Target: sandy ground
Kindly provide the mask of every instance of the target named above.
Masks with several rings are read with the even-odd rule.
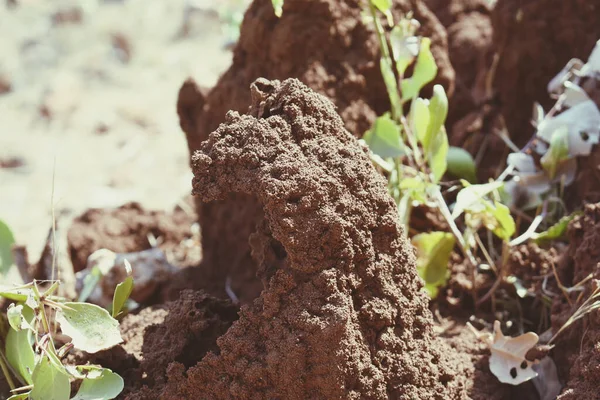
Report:
[[[4,81],[5,93],[0,94],[0,216],[13,230],[18,242],[27,245],[32,260],[36,261],[51,223],[51,196],[54,176],[54,201],[59,223],[91,207],[111,207],[130,201],[138,201],[148,208],[170,209],[192,189],[185,138],[179,127],[175,106],[179,86],[189,75],[202,85],[212,86],[231,61],[231,53],[226,49],[236,29],[223,21],[240,16],[247,0],[193,1],[193,12],[185,14],[192,4],[184,0],[83,0],[79,1],[21,0],[13,7],[8,1],[0,6],[0,93]]]

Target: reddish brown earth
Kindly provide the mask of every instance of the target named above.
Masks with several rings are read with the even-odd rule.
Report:
[[[192,260],[185,259],[193,255],[183,247],[183,242],[193,236],[191,228],[195,221],[195,215],[192,210],[187,212],[178,207],[174,212],[168,213],[160,211],[146,210],[138,203],[128,203],[118,208],[112,209],[90,209],[80,216],[75,218],[68,232],[69,251],[75,272],[85,269],[88,257],[95,251],[104,248],[119,253],[126,253],[144,250],[153,247],[149,241],[149,234],[157,239],[160,248],[179,266],[197,265],[199,258],[199,254]]]
[[[567,384],[565,389],[559,398],[561,400],[588,399],[597,398],[599,392],[598,385],[600,378],[600,315],[596,311],[575,323],[562,334],[556,341],[555,359],[561,376]],[[585,207],[585,214],[572,222],[568,233],[570,246],[560,263],[560,274],[563,284],[570,288],[592,273],[594,280],[600,279],[600,204],[593,204]],[[554,300],[552,314],[552,323],[554,331],[561,327],[582,300],[576,301],[581,294],[581,299],[586,299],[597,286],[597,281],[586,284],[584,294],[576,292],[570,295],[570,299],[575,305],[571,307],[563,296],[557,296]]]
[[[230,110],[245,112],[251,99],[248,89],[251,83],[259,77],[274,79],[298,78],[314,90],[332,99],[348,130],[358,138],[369,128],[374,118],[389,109],[389,103],[379,69],[377,39],[373,29],[364,25],[361,18],[364,2],[357,1],[325,0],[310,1],[290,0],[285,2],[283,14],[280,19],[275,17],[270,0],[256,0],[249,6],[242,24],[240,39],[234,51],[233,63],[214,88],[207,92],[198,88],[193,81],[186,82],[179,93],[178,108],[181,125],[186,134],[191,152],[199,148],[201,142],[224,121],[225,114]],[[203,259],[207,268],[215,278],[224,282],[227,276],[232,276],[232,290],[241,293],[242,300],[247,300],[257,295],[244,293],[248,276],[237,276],[248,271],[246,266],[252,262],[247,238],[252,228],[262,217],[259,205],[245,194],[230,194],[227,198],[206,204],[198,204],[198,212],[203,234]],[[432,49],[439,66],[438,80],[451,92],[454,85],[454,72],[448,58],[446,32],[432,12],[419,0],[395,1],[394,16],[398,19],[402,13],[411,10],[422,25],[422,33],[432,38]]]

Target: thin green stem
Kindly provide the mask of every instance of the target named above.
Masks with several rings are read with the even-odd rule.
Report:
[[[55,348],[51,330],[45,310],[45,304],[41,301],[42,297],[35,281],[34,280],[33,290],[40,304],[39,303],[40,316],[42,323],[43,328],[46,333],[48,333],[49,340],[52,346],[51,346],[54,352]]]

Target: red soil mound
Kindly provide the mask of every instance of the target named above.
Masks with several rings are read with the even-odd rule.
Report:
[[[449,358],[463,359],[433,339],[431,315],[414,266],[414,255],[398,224],[394,203],[389,196],[383,178],[377,174],[365,152],[347,131],[329,100],[315,94],[297,80],[273,81],[259,80],[252,87],[253,100],[249,115],[241,116],[235,112],[228,113],[225,122],[202,145],[193,158],[194,193],[204,201],[214,201],[235,192],[255,197],[264,209],[264,222],[258,225],[250,240],[259,275],[265,286],[260,298],[241,309],[240,318],[218,342],[220,354],[209,353],[198,365],[187,370],[172,364],[169,383],[161,398],[278,398],[295,399],[318,398],[400,398],[439,399],[458,398],[465,385],[449,365]]]

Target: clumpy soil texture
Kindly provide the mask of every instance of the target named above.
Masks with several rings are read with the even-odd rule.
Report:
[[[533,128],[530,123],[534,101],[540,102],[547,111],[553,104],[546,91],[546,85],[565,65],[571,58],[575,57],[586,60],[600,35],[600,25],[597,20],[600,13],[600,0],[575,0],[566,2],[561,0],[546,0],[525,2],[520,0],[500,0],[496,5],[492,18],[494,30],[494,44],[499,56],[494,86],[498,94],[507,127],[511,135],[519,145],[525,144],[533,132]]]
[[[562,351],[556,353],[555,358],[559,371],[566,382],[566,388],[558,399],[567,400],[597,398],[599,392],[598,383],[600,379],[600,316],[597,311],[581,321],[577,322],[557,340],[557,345]],[[569,287],[575,285],[591,274],[594,279],[600,279],[600,203],[586,206],[584,215],[571,223],[569,231],[569,249],[561,261],[560,270],[562,282]],[[556,299],[553,305],[553,327],[556,331],[567,320],[574,310],[564,296]],[[587,284],[585,288],[584,296],[588,296],[597,284]],[[575,301],[579,293],[570,296],[571,303]]]
[[[364,26],[361,16],[365,3],[360,1],[322,0],[309,1],[289,0],[284,3],[282,18],[275,17],[270,0],[256,0],[249,6],[241,27],[240,39],[234,51],[233,63],[214,88],[208,92],[200,88],[192,81],[186,82],[180,91],[178,109],[181,125],[186,134],[191,152],[199,148],[202,141],[223,122],[226,113],[230,110],[245,112],[250,102],[249,86],[257,78],[279,79],[298,78],[314,90],[332,99],[348,130],[357,137],[362,136],[376,116],[389,109],[389,102],[379,70],[377,38],[372,27]],[[227,276],[231,276],[233,291],[244,291],[243,279],[237,279],[252,261],[247,238],[251,229],[262,217],[259,205],[245,194],[230,194],[219,201],[198,205],[199,218],[203,231],[203,258],[207,269],[214,271],[213,275],[224,282]],[[451,93],[454,80],[454,72],[448,58],[446,33],[442,25],[421,0],[404,0],[395,2],[393,15],[397,18],[411,9],[422,26],[421,32],[432,39],[432,49],[439,67],[438,81]]]
[[[264,208],[264,221],[252,236],[252,254],[258,265],[258,275],[265,285],[260,297],[250,305],[242,307],[239,320],[218,340],[220,353],[211,353],[184,375],[176,375],[183,369],[173,367],[163,398],[306,398],[412,398],[427,399],[458,398],[461,377],[455,375],[447,361],[454,353],[433,339],[431,316],[414,267],[414,256],[397,222],[395,207],[387,192],[384,180],[375,172],[365,151],[345,129],[332,104],[294,79],[283,82],[259,80],[252,87],[253,100],[249,115],[242,116],[235,112],[228,113],[225,123],[214,132],[193,157],[194,193],[204,201],[214,201],[236,191],[255,198]]]

